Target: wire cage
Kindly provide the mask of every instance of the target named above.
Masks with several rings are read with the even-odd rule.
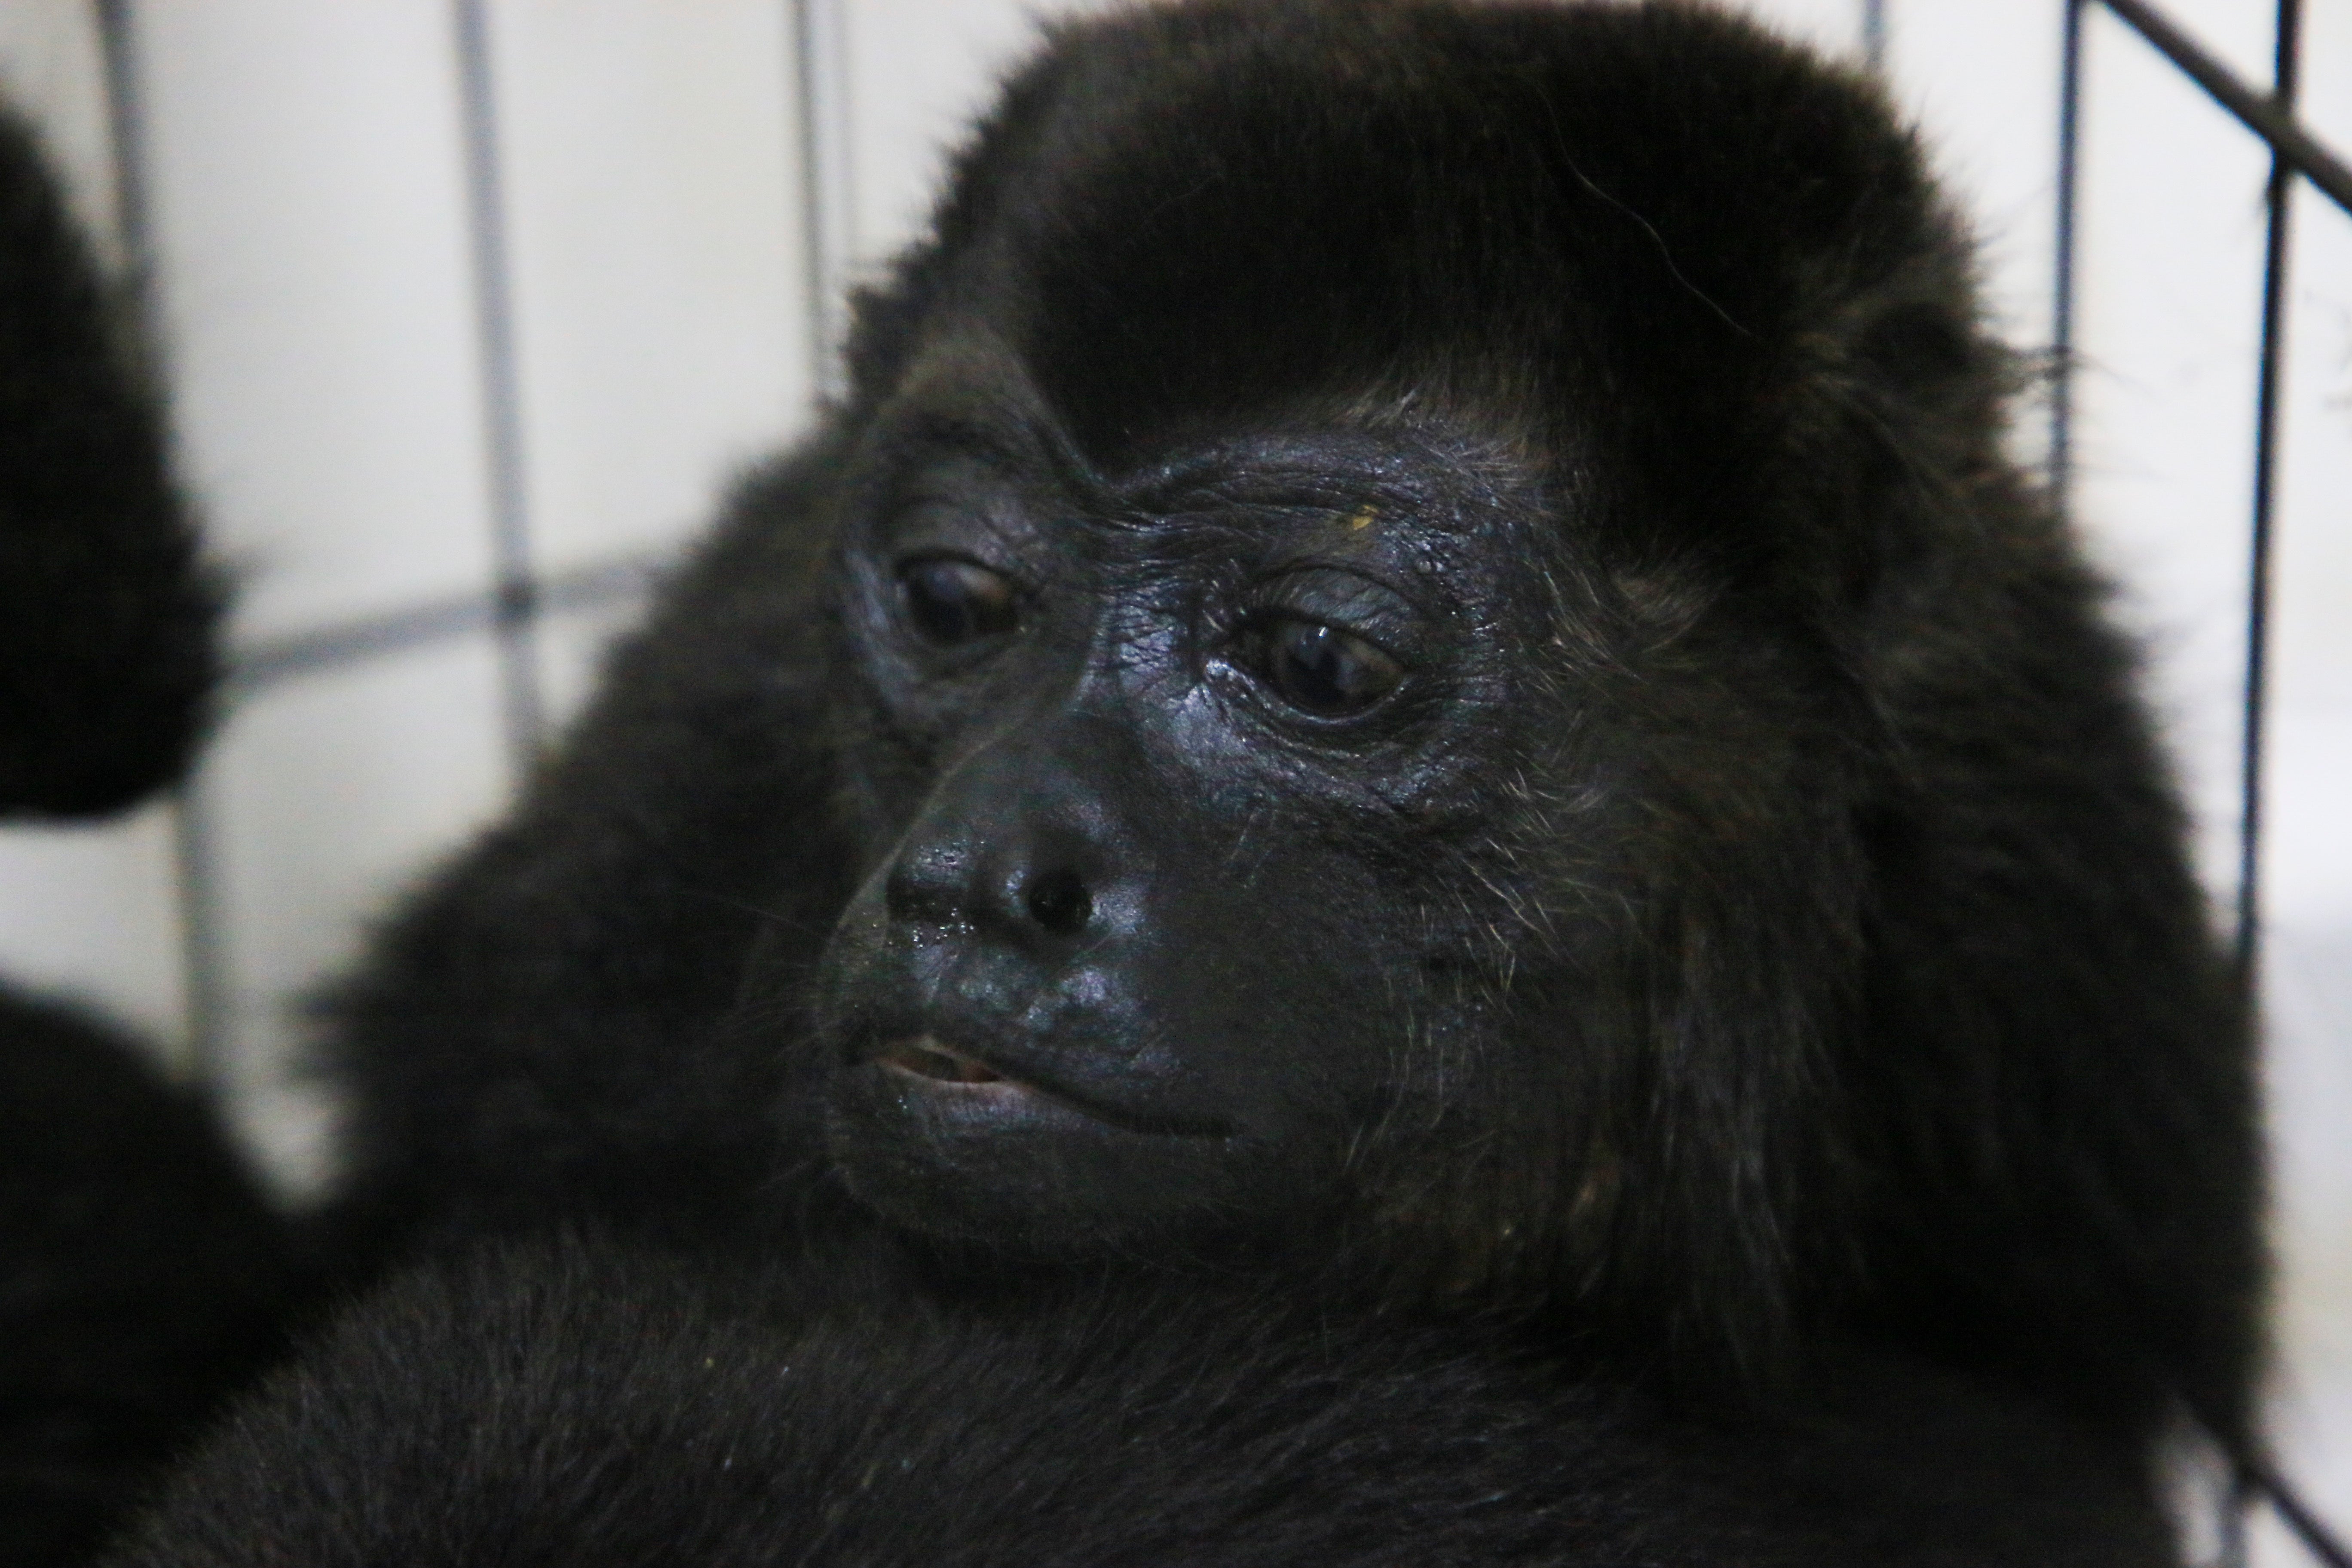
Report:
[[[463,745],[433,730],[399,731],[378,762],[434,810],[383,835],[409,859],[486,816],[532,763],[584,684],[601,640],[639,605],[706,494],[678,489],[603,499],[541,448],[554,386],[636,377],[620,405],[735,401],[751,411],[707,416],[689,464],[713,470],[781,443],[827,391],[846,287],[906,226],[931,144],[952,132],[953,114],[877,121],[876,101],[912,101],[944,81],[965,101],[1027,24],[1014,5],[939,0],[762,0],[665,14],[661,26],[702,28],[701,53],[688,60],[619,0],[567,15],[510,0],[386,0],[350,9],[262,0],[178,9],[123,0],[10,0],[77,12],[93,44],[117,255],[157,302],[166,364],[180,384],[207,321],[249,320],[271,302],[194,282],[172,192],[203,185],[173,129],[188,116],[163,64],[186,51],[235,49],[238,29],[341,27],[430,59],[445,132],[404,155],[447,164],[440,268],[450,341],[422,333],[403,351],[441,356],[440,438],[478,493],[435,490],[414,457],[376,473],[404,551],[357,562],[383,581],[298,615],[248,605],[237,626],[223,743],[204,776],[139,840],[157,865],[173,975],[163,1031],[186,1041],[182,1064],[202,1079],[236,1086],[248,1119],[299,1172],[307,1111],[271,1081],[301,1023],[292,998],[343,950],[316,930],[355,931],[406,861],[386,850],[325,893],[252,865],[255,842],[280,824],[271,790],[301,788],[302,758],[337,744],[305,693],[405,681],[404,701],[471,707]],[[2275,0],[2267,83],[2177,16],[2143,0],[2007,0],[1988,8],[2048,40],[2054,89],[2044,212],[2013,221],[2046,227],[2047,465],[2055,493],[2073,497],[2098,459],[2085,457],[2084,313],[2111,276],[2085,274],[2082,237],[2096,171],[2085,143],[2103,110],[2094,59],[2115,34],[2216,104],[2268,165],[2263,180],[2242,607],[2231,716],[2234,821],[2207,869],[2233,910],[2238,973],[2251,991],[2262,985],[2269,752],[2292,310],[2293,219],[2300,198],[2352,216],[2352,168],[2298,110],[2310,26],[2301,0]],[[789,366],[763,379],[648,371],[649,355],[555,366],[533,322],[564,227],[531,198],[551,182],[604,178],[577,149],[549,151],[546,79],[523,63],[582,26],[604,26],[645,72],[717,71],[665,97],[677,168],[711,163],[710,180],[763,191],[762,205],[715,197],[740,258],[634,282],[644,333],[703,333],[679,363]],[[2303,1560],[2352,1568],[2352,1555],[2267,1452],[2224,1456],[2201,1550],[2224,1564]],[[1900,78],[1904,31],[1958,0],[1754,0],[1754,7]],[[193,484],[217,522],[270,510],[239,471],[214,485],[199,471]],[[665,315],[646,300],[688,299],[699,288],[755,321],[750,328]],[[417,516],[436,517],[465,570],[412,571]],[[703,100],[740,88],[759,107],[714,130],[697,118]],[[202,448],[203,398],[180,385],[184,447]],[[598,509],[667,518],[659,528],[575,525]],[[383,247],[378,215],[352,211],[354,257]],[[287,155],[266,128],[222,132],[257,158]],[[658,205],[676,174],[638,171],[639,193]],[[955,35],[916,49],[893,40],[894,26]],[[255,762],[245,731],[274,725],[275,751]],[[299,434],[254,461],[299,460]],[[2352,1072],[2352,1028],[2329,1045]],[[2352,298],[2346,300],[2345,364],[2352,367]],[[2216,513],[2200,522],[2217,538],[2236,521]],[[387,299],[419,283],[387,277]],[[278,410],[299,433],[310,411]],[[747,281],[741,257],[769,268]],[[713,291],[711,265],[734,268]]]
[[[2302,0],[2277,0],[2271,92],[2259,92],[2224,66],[2162,12],[2140,0],[2064,0],[2053,303],[2054,387],[2048,458],[2053,486],[2063,503],[2071,495],[2074,460],[2073,342],[2077,279],[2075,233],[2080,200],[2080,130],[2084,111],[2084,50],[2085,14],[2095,5],[2130,28],[2268,147],[2269,155],[2249,527],[2233,952],[2240,984],[2252,995],[2260,987],[2264,773],[2273,534],[2276,503],[2291,214],[2296,185],[2306,182],[2339,208],[2352,213],[2352,168],[2295,121],[2303,31]],[[2246,1511],[2269,1507],[2313,1557],[2335,1568],[2352,1568],[2352,1555],[2263,1453],[2245,1452],[2228,1455],[2232,1484],[2221,1533],[2221,1561],[2234,1567],[2248,1561]]]

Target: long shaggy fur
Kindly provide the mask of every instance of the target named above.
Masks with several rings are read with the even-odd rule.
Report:
[[[2122,1568],[2167,1557],[2138,1474],[2083,1430],[2020,1416],[1945,1378],[1867,1361],[1835,1369],[1817,1414],[1726,1428],[1675,1420],[1648,1398],[1570,1379],[1497,1334],[1409,1329],[1254,1290],[1093,1284],[1006,1312],[942,1304],[859,1259],[730,1276],[674,1258],[569,1243],[486,1250],[401,1278],[229,1420],[110,1568],[656,1568],[656,1564],[1039,1568],[1094,1565],[1683,1564]]]
[[[1443,847],[1401,832],[1401,865],[1460,864],[1455,900],[1500,946],[1468,982],[1504,998],[1518,1053],[1447,1086],[1438,1145],[1363,1152],[1368,1244],[1539,1312],[1551,1331],[1706,1384],[1785,1384],[1818,1343],[1872,1342],[2032,1385],[2137,1432],[2182,1399],[2227,1434],[2242,1431],[2256,1337],[2258,1183],[2247,1032],[2183,855],[2181,816],[2095,580],[2000,443],[2010,363],[1980,321],[1966,237],[1874,88],[1730,19],[1680,6],[1193,4],[1062,27],[961,156],[929,240],[860,303],[849,398],[805,452],[750,483],[528,803],[401,920],[349,998],[338,1063],[356,1094],[355,1247],[419,1225],[503,1228],[567,1213],[761,1244],[861,1226],[794,1125],[791,1066],[736,1009],[752,943],[807,971],[863,863],[856,764],[878,742],[840,693],[826,577],[846,457],[917,367],[981,342],[1013,356],[1089,461],[1108,469],[1198,429],[1255,420],[1472,418],[1555,521],[1527,568],[1559,604],[1529,731],[1573,738],[1507,776],[1482,842]],[[1577,823],[1602,780],[1617,816]],[[793,1016],[790,987],[753,1024]]]
[[[0,1566],[46,1568],[84,1561],[144,1489],[157,1467],[181,1451],[225,1399],[282,1352],[295,1273],[288,1236],[203,1104],[159,1082],[135,1047],[67,1012],[0,994]]]
[[[0,814],[78,815],[114,811],[149,794],[179,773],[200,731],[215,668],[212,634],[219,595],[197,563],[194,532],[167,476],[163,417],[129,329],[129,305],[103,282],[42,163],[33,133],[13,112],[0,108]]]

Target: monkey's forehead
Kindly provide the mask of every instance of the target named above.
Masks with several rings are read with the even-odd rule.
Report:
[[[860,472],[885,467],[901,477],[952,472],[962,476],[948,488],[961,489],[974,471],[1057,482],[1118,512],[1243,509],[1316,511],[1375,519],[1410,513],[1440,532],[1479,530],[1492,512],[1539,508],[1542,496],[1572,482],[1579,454],[1531,429],[1519,406],[1479,398],[1433,377],[1348,388],[1340,395],[1256,403],[1243,418],[1221,422],[1199,416],[1135,447],[1122,464],[1099,463],[1073,438],[1066,415],[1033,376],[1017,346],[967,322],[942,321],[926,338],[868,427]]]
[[[1194,5],[1071,26],[1011,87],[940,207],[931,298],[984,310],[1088,446],[1106,452],[1182,421],[1240,422],[1284,403],[1439,384],[1463,398],[1514,406],[1602,397],[1628,363],[1652,358],[1754,385],[1775,345],[1802,331],[1832,274],[1856,287],[1949,241],[1912,145],[1872,88],[1738,21],[1675,8],[1312,5]]]

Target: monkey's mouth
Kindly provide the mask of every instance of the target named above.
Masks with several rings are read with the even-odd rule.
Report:
[[[1224,1119],[1154,1114],[1051,1077],[1015,1077],[927,1033],[896,1039],[876,1050],[869,1059],[889,1075],[917,1081],[936,1104],[956,1102],[961,1114],[1018,1117],[1072,1113],[1125,1132],[1150,1136],[1229,1138],[1234,1130]]]
[[[875,1058],[886,1067],[905,1074],[957,1085],[1004,1084],[1025,1089],[1031,1087],[1015,1082],[977,1058],[947,1047],[929,1036],[899,1041],[882,1049]]]

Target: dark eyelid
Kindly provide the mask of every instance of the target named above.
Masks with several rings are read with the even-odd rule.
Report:
[[[1281,569],[1259,580],[1246,596],[1248,616],[1285,615],[1320,622],[1367,642],[1408,668],[1414,663],[1423,643],[1428,614],[1416,599],[1392,584],[1348,563],[1314,558],[1286,563]]]
[[[1290,584],[1304,581],[1308,588],[1328,584],[1340,591],[1326,596],[1341,601],[1370,600],[1412,603],[1411,596],[1383,576],[1364,570],[1364,563],[1318,558],[1286,563],[1282,570],[1265,580],[1271,584]]]
[[[1018,482],[984,459],[968,458],[919,462],[893,476],[877,503],[872,537],[877,549],[896,562],[919,552],[962,553],[992,569],[1005,572],[1007,561],[1022,552],[1028,531]]]

